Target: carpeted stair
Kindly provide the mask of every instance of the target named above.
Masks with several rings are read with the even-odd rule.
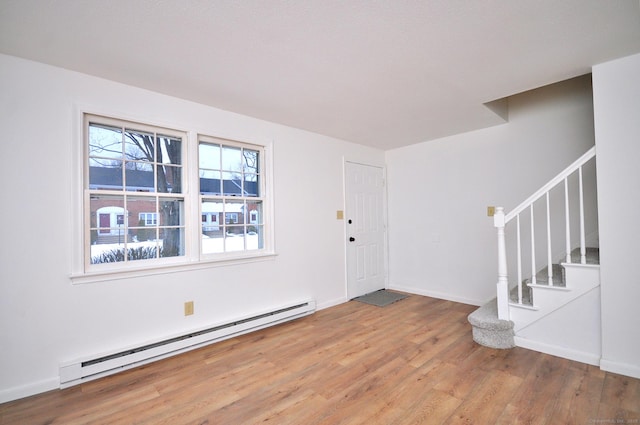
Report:
[[[468,320],[472,327],[473,340],[479,344],[493,348],[506,349],[515,347],[513,326],[515,325],[512,321],[502,320],[498,319],[497,304],[497,300],[495,297],[493,300],[477,309],[468,316]]]
[[[515,347],[513,325],[512,321],[498,319],[497,304],[497,299],[495,298],[482,306],[468,316],[468,320],[472,327],[473,340],[479,344],[493,348],[506,349]],[[552,264],[553,274],[552,286],[565,287],[564,268],[559,264]],[[530,278],[521,282],[522,288],[522,304],[533,306],[532,291],[528,285],[532,283]],[[586,264],[599,264],[599,248],[586,248]],[[536,273],[536,284],[548,284],[548,266]],[[572,263],[580,264],[580,249],[576,249],[571,252]],[[510,301],[518,303],[518,289],[516,285],[510,291]]]
[[[553,278],[552,286],[559,287],[566,287],[565,278],[565,268],[560,264],[552,264]],[[528,285],[532,283],[532,278],[527,278],[521,283],[522,287],[522,303],[525,305],[533,305],[532,294],[532,290]],[[588,247],[586,250],[586,264],[599,264],[599,248],[592,248]],[[546,266],[536,274],[536,283],[542,285],[548,284],[548,266]],[[580,248],[576,248],[571,253],[571,261],[575,264],[580,264],[581,260]],[[518,303],[518,289],[515,285],[510,291],[510,302]]]

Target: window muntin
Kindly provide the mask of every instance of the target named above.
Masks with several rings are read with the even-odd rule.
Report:
[[[202,220],[202,232],[201,251],[204,255],[243,251],[254,251],[264,249],[264,223],[262,219],[264,209],[262,167],[261,162],[264,155],[261,147],[202,136],[199,142],[199,185]]]

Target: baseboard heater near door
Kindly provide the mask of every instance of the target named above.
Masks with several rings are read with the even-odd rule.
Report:
[[[316,303],[312,300],[285,306],[265,312],[236,319],[231,321],[162,340],[149,342],[138,346],[126,348],[82,359],[61,363],[60,368],[60,387],[64,388],[102,377],[175,355],[216,342],[312,314],[316,309]]]

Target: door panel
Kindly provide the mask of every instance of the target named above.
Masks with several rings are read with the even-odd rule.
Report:
[[[384,251],[385,231],[383,223],[383,168],[347,162],[345,174],[346,182],[347,269],[347,286],[349,299],[382,289],[385,285],[384,266]]]

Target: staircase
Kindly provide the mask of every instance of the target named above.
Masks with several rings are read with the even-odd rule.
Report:
[[[586,246],[590,235],[597,234],[597,207],[594,202],[585,202],[586,194],[595,193],[595,146],[507,215],[503,208],[497,207],[494,222],[498,235],[498,272],[497,297],[469,315],[468,319],[472,327],[474,341],[485,346],[504,349],[520,346],[593,364],[600,356],[600,303],[599,248]],[[594,179],[584,178],[583,169],[592,171]],[[515,269],[515,279],[507,274],[508,267]],[[529,270],[528,278],[522,277]],[[561,248],[563,253],[555,255]]]

